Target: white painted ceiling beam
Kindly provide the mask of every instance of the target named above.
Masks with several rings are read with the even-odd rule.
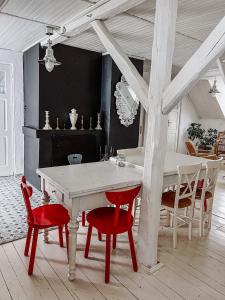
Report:
[[[91,23],[92,26],[102,43],[122,73],[125,77],[128,83],[132,88],[132,89],[143,106],[146,111],[148,108],[148,86],[147,84],[128,57],[123,51],[119,44],[117,43],[105,25],[103,21],[97,20]]]
[[[144,2],[146,0],[107,0],[109,1],[104,0],[100,0],[95,4],[85,10],[76,16],[69,22],[65,24],[66,32],[66,36],[60,35],[56,33],[51,37],[53,44],[61,43],[69,37],[66,37],[71,34],[74,36],[79,34],[86,30],[91,26],[90,23],[95,20],[100,20],[100,19],[104,20],[110,18],[127,10]],[[46,37],[41,43],[42,46],[46,44],[48,39]]]
[[[218,58],[217,61],[218,68],[220,73],[221,78],[222,77],[224,83],[225,85],[225,69],[224,62],[220,59],[222,58]]]
[[[214,77],[216,77],[221,76],[221,75],[220,71],[218,67],[208,70],[203,76],[202,75],[200,79],[202,80],[206,80],[211,79]]]
[[[191,89],[198,81],[201,77],[215,60],[222,55],[225,50],[225,16],[216,27],[193,55],[184,66],[178,74],[173,80],[164,92],[163,97],[163,113],[168,114],[177,104]]]

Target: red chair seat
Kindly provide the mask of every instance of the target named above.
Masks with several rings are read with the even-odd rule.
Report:
[[[33,221],[29,220],[29,216],[27,222],[34,227],[43,228],[53,227],[56,226],[63,226],[63,225],[68,223],[70,218],[68,212],[62,205],[58,204],[52,204],[48,205],[45,205],[32,209],[33,215]]]
[[[24,253],[25,257],[29,255],[29,251],[31,239],[32,238],[32,245],[29,265],[28,269],[28,273],[30,276],[33,272],[34,263],[39,229],[46,229],[52,227],[58,227],[59,239],[59,243],[62,248],[63,246],[63,227],[65,227],[66,238],[67,250],[68,252],[68,227],[67,225],[70,219],[68,212],[62,205],[58,204],[53,204],[40,206],[36,208],[32,208],[30,201],[30,197],[33,195],[33,191],[31,186],[27,185],[25,176],[23,176],[21,180],[21,190],[23,195],[27,213],[28,232],[27,235],[25,248]],[[33,232],[33,239],[32,237]]]
[[[113,237],[113,249],[116,249],[116,244],[117,234],[128,232],[128,235],[133,267],[133,269],[136,273],[138,268],[136,257],[134,244],[132,230],[133,221],[132,212],[133,203],[141,188],[141,186],[137,186],[137,187],[122,191],[118,191],[106,192],[106,196],[108,200],[111,204],[115,205],[115,207],[103,207],[97,208],[93,210],[87,214],[87,220],[89,223],[85,250],[84,255],[85,258],[88,258],[89,251],[92,232],[93,227],[97,229],[98,231],[99,240],[101,240],[101,233],[106,234],[106,243],[105,266],[105,282],[108,283],[110,275],[110,267],[111,237]],[[124,204],[128,207],[127,211],[121,208]]]
[[[133,222],[133,216],[131,216],[129,223],[127,221],[128,217],[128,213],[125,209],[120,209],[119,217],[118,220],[118,224],[114,227],[115,209],[116,211],[115,207],[101,207],[93,210],[87,214],[87,220],[91,226],[95,227],[98,231],[104,234],[117,234],[125,232],[132,228]]]
[[[196,199],[200,199],[202,194],[202,190],[200,189],[199,188],[196,192]],[[208,191],[206,191],[205,194],[205,199],[213,198],[212,197],[212,193]]]
[[[207,208],[207,201],[208,199],[212,199],[212,197],[213,197],[211,192],[207,191],[205,192],[204,205],[204,209],[205,211],[209,210]],[[202,193],[202,189],[197,189],[196,194],[196,199],[199,200],[201,199]]]
[[[176,192],[172,191],[167,191],[169,192],[164,192],[162,195],[162,200],[161,204],[168,207],[174,208]],[[183,198],[185,199],[180,199],[178,203],[178,208],[184,208],[190,206],[191,206],[191,199],[189,198]]]

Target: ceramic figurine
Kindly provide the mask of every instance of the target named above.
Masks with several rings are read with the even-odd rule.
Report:
[[[60,130],[59,125],[59,118],[57,118],[57,125],[56,130]]]
[[[45,111],[45,126],[42,128],[45,130],[51,130],[52,129],[49,122],[49,111]]]
[[[90,117],[90,126],[89,130],[93,130],[92,125],[92,117]]]
[[[78,115],[76,112],[76,109],[73,108],[71,111],[71,113],[69,113],[70,120],[71,124],[72,125],[70,129],[75,130],[77,129],[76,126],[75,127],[77,121]]]
[[[81,130],[84,130],[83,123],[84,119],[82,114],[81,119]]]
[[[97,125],[95,129],[96,130],[102,130],[101,126],[100,122],[101,124],[101,117],[99,112],[97,115]]]

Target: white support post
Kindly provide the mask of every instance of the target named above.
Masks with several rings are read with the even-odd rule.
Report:
[[[122,73],[125,77],[128,83],[129,84],[146,111],[147,111],[148,107],[148,86],[143,77],[139,74],[137,70],[126,54],[124,53],[122,49],[119,45],[115,40],[112,35],[106,27],[103,21],[97,20],[91,23],[93,28],[104,46]]]
[[[213,62],[223,54],[225,50],[225,16],[216,27],[202,44],[199,48],[188,61],[166,89],[163,94],[163,113],[167,115],[190,90],[198,81],[201,77],[207,70]]]
[[[152,53],[152,61],[150,81],[149,92],[148,122],[145,149],[143,188],[140,223],[138,239],[138,253],[139,261],[146,266],[151,267],[155,266],[157,262],[158,233],[159,227],[161,199],[162,191],[163,179],[164,163],[166,151],[167,131],[168,124],[167,117],[163,115],[161,110],[162,106],[162,99],[163,91],[168,85],[171,79],[172,61],[175,39],[175,33],[177,10],[177,0],[156,0],[156,10],[154,34]]]

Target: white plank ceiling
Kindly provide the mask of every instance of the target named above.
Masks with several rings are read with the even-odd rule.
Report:
[[[18,51],[22,51],[44,38],[45,29],[44,25],[6,15],[4,13],[12,14],[31,19],[43,22],[47,24],[53,24],[59,26],[65,25],[76,15],[86,8],[94,4],[95,0],[91,1],[87,0],[8,0],[5,6],[1,9],[0,20],[0,48],[4,48]],[[225,14],[225,0],[179,0],[176,41],[174,59],[173,63],[182,66],[190,57],[221,19]],[[139,57],[146,58],[151,58],[151,49],[153,34],[155,7],[155,1],[151,0],[147,0],[146,2],[130,10],[111,19],[106,20],[106,24],[115,38],[127,54]],[[85,32],[77,36],[67,39],[64,44],[101,52],[105,52],[104,48],[93,31],[90,29]]]

